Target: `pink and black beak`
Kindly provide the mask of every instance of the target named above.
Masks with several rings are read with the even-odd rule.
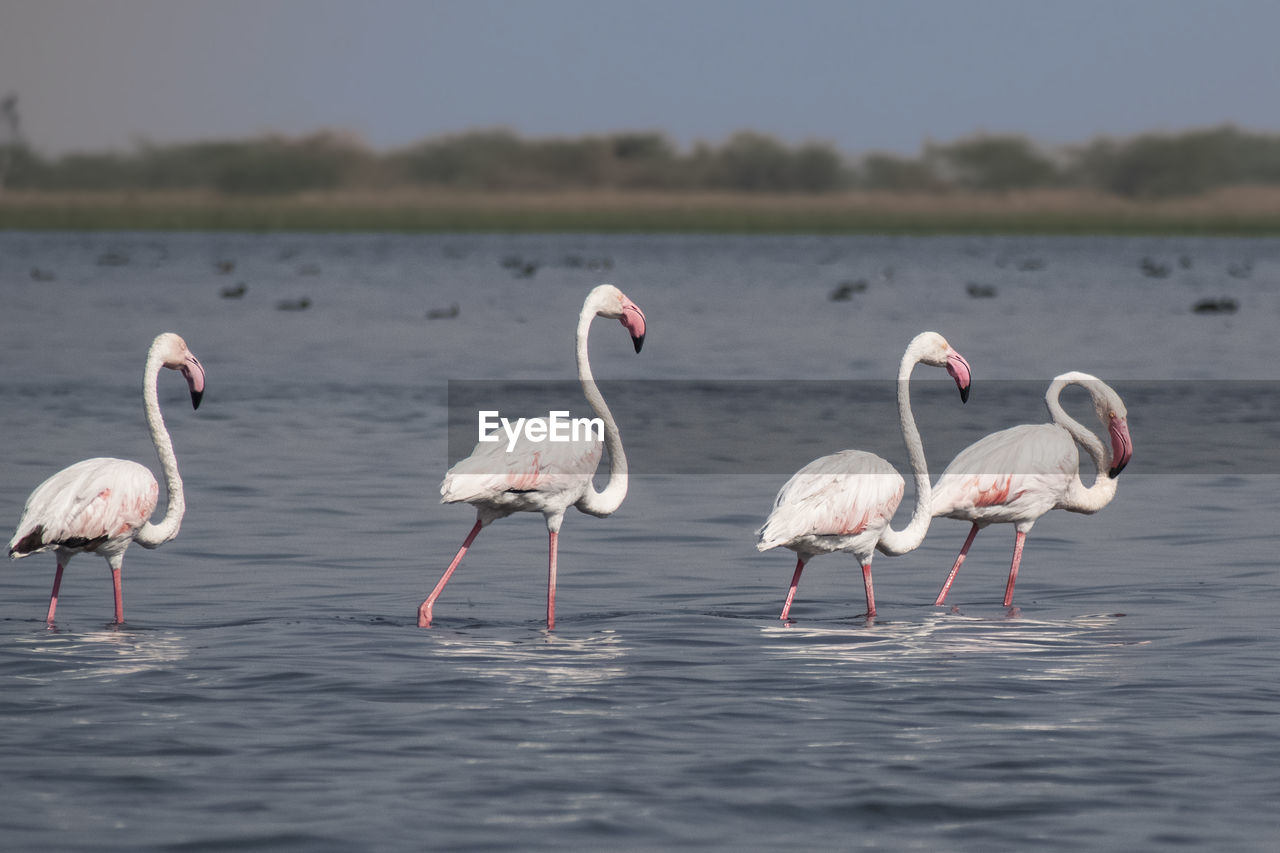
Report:
[[[1127,424],[1127,419],[1114,416],[1110,417],[1109,432],[1111,440],[1112,458],[1112,464],[1108,474],[1111,479],[1118,476],[1130,461],[1132,456],[1132,442]]]
[[[946,361],[946,370],[956,383],[963,403],[967,402],[969,396],[971,380],[971,367],[965,358],[955,350],[949,350]]]
[[[625,299],[620,320],[631,336],[636,353],[640,352],[645,338],[646,330],[646,322],[644,314],[639,307],[629,300]]]
[[[188,353],[182,365],[179,369],[188,383],[193,409],[198,409],[203,396],[205,381],[205,370],[194,354]]]

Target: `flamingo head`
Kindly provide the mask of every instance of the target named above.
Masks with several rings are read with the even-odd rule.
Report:
[[[646,330],[646,320],[643,311],[614,285],[602,284],[592,290],[587,299],[587,307],[592,308],[597,316],[619,320],[631,336],[636,353],[640,352],[645,338]]]
[[[205,371],[199,360],[190,350],[182,337],[173,333],[164,333],[157,338],[153,346],[159,353],[164,367],[181,371],[189,387],[193,408],[198,409],[203,395],[205,383]]]
[[[971,381],[971,368],[966,359],[957,351],[953,349],[942,335],[934,332],[925,332],[916,337],[908,351],[916,350],[919,355],[919,361],[932,366],[943,367],[955,382],[959,390],[962,402],[967,402],[969,396]]]
[[[1099,380],[1091,390],[1094,394],[1095,408],[1101,423],[1107,427],[1111,445],[1111,466],[1107,475],[1112,478],[1117,477],[1130,461],[1133,450],[1132,441],[1127,423],[1127,411],[1122,400],[1109,386]]]
[[[1113,478],[1119,475],[1131,459],[1134,450],[1127,422],[1127,410],[1119,395],[1107,384],[1095,376],[1077,371],[1072,371],[1057,376],[1046,395],[1046,401],[1053,412],[1051,396],[1055,394],[1055,388],[1061,389],[1065,384],[1076,384],[1088,389],[1100,424],[1107,429],[1110,439],[1110,465],[1107,476]]]
[[[1112,465],[1108,473],[1109,477],[1114,478],[1120,474],[1132,457],[1132,442],[1127,423],[1127,418],[1114,413],[1109,417],[1108,427],[1112,448]]]

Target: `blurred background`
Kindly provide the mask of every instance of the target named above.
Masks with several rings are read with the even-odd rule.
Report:
[[[1280,5],[1261,0],[1028,3],[1009,0],[862,2],[855,0],[652,0],[648,2],[335,0],[109,0],[12,0],[0,8],[0,185],[13,194],[54,191],[198,191],[211,197],[404,191],[499,192],[838,194],[1027,193],[1044,200],[1156,200],[1217,194],[1221,203],[1255,212],[1280,210],[1271,195],[1240,190],[1280,185],[1280,116],[1271,90],[1280,71],[1271,36],[1280,29]]]

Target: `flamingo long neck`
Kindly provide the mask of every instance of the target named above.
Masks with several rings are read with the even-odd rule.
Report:
[[[891,555],[900,555],[914,550],[923,542],[931,521],[931,485],[922,440],[916,426],[910,403],[909,382],[913,368],[921,359],[921,354],[913,345],[904,353],[898,377],[898,394],[897,398],[900,424],[914,478],[915,488],[915,502],[909,524],[899,532],[894,530],[887,525],[876,547],[884,553]]]
[[[596,313],[592,306],[588,305],[583,308],[577,329],[576,352],[578,374],[586,399],[595,413],[604,423],[604,442],[610,456],[610,472],[609,479],[603,491],[596,491],[593,483],[588,481],[584,495],[575,505],[582,511],[595,516],[608,516],[620,507],[628,491],[628,464],[616,423],[595,382],[590,368],[588,350],[588,336],[590,327]]]
[[[157,524],[146,522],[134,536],[134,540],[144,547],[154,548],[174,538],[178,533],[185,510],[184,491],[172,443],[160,410],[157,389],[157,381],[163,358],[154,344],[146,362],[143,385],[144,407],[151,437],[164,473],[167,495],[167,507],[163,519]]]
[[[1078,471],[1069,486],[1067,496],[1060,502],[1059,507],[1073,511],[1087,513],[1095,512],[1106,506],[1115,496],[1117,489],[1117,480],[1107,475],[1111,467],[1111,449],[1092,432],[1069,415],[1060,404],[1059,397],[1064,388],[1072,384],[1080,385],[1094,395],[1094,390],[1088,382],[1077,379],[1054,379],[1046,393],[1045,401],[1054,423],[1067,430],[1074,440],[1082,446],[1093,460],[1097,470],[1096,478],[1092,486],[1085,487]]]

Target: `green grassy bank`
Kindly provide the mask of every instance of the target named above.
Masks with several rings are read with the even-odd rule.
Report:
[[[1239,188],[1197,198],[1141,202],[1076,191],[1046,191],[997,195],[872,193],[800,195],[585,192],[543,193],[353,192],[264,197],[187,193],[0,193],[0,228],[31,230],[159,230],[364,232],[601,232],[793,234],[1176,234],[1253,236],[1280,235],[1280,189]]]

